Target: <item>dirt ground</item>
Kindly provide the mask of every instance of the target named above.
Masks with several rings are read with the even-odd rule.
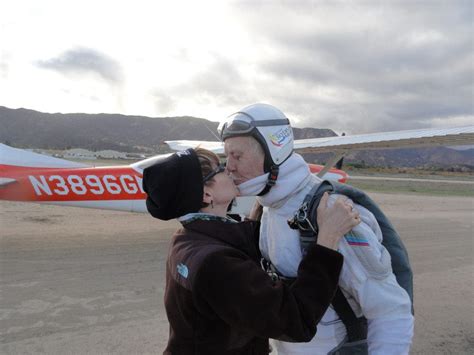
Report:
[[[160,222],[147,215],[20,203],[2,201],[0,205],[0,354],[161,354],[167,339],[168,325],[162,301],[163,296],[165,263],[170,235],[177,226],[176,222]],[[373,193],[372,196],[392,219],[406,243],[415,275],[415,301],[416,323],[412,354],[474,354],[473,261],[473,243],[474,197],[445,197]]]

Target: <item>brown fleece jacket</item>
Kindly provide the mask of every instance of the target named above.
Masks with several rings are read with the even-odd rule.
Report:
[[[258,222],[250,221],[232,224],[219,221],[196,220],[189,223],[175,233],[168,256],[165,298],[165,305],[170,327],[169,341],[164,354],[220,354],[268,354],[268,337],[297,342],[306,342],[312,339],[316,332],[316,327],[329,305],[335,292],[343,261],[342,255],[335,251],[318,245],[309,248],[299,267],[297,280],[290,286],[280,281],[273,281],[260,267],[260,253],[258,249]]]

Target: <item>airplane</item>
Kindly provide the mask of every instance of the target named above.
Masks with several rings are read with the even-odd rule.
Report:
[[[142,183],[143,169],[170,155],[166,154],[154,156],[129,165],[92,167],[85,164],[52,157],[0,144],[0,200],[31,202],[46,204],[135,212],[147,212],[145,203],[146,195],[143,190]],[[295,140],[294,147],[296,152],[334,152],[333,157],[324,165],[308,164],[312,173],[322,178],[344,182],[348,179],[347,172],[332,167],[349,151],[359,150],[384,149],[446,145],[457,146],[474,144],[474,125],[462,127],[435,129],[424,129],[309,139]],[[178,151],[199,146],[223,155],[224,151],[222,142],[197,141],[165,141],[171,149]],[[237,197],[229,213],[234,214],[247,215],[254,203],[254,197]]]

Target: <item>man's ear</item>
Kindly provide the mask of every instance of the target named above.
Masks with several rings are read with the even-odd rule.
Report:
[[[203,191],[203,202],[207,204],[210,204],[213,199],[212,190],[210,187],[205,185]]]

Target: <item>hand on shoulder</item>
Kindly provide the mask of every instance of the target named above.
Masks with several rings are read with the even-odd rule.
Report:
[[[317,221],[319,229],[318,240],[318,244],[319,244],[332,249],[336,249],[341,238],[353,228],[360,223],[360,219],[359,212],[355,209],[350,201],[345,196],[338,197],[334,204],[329,207],[328,204],[329,194],[325,191],[317,210]]]

